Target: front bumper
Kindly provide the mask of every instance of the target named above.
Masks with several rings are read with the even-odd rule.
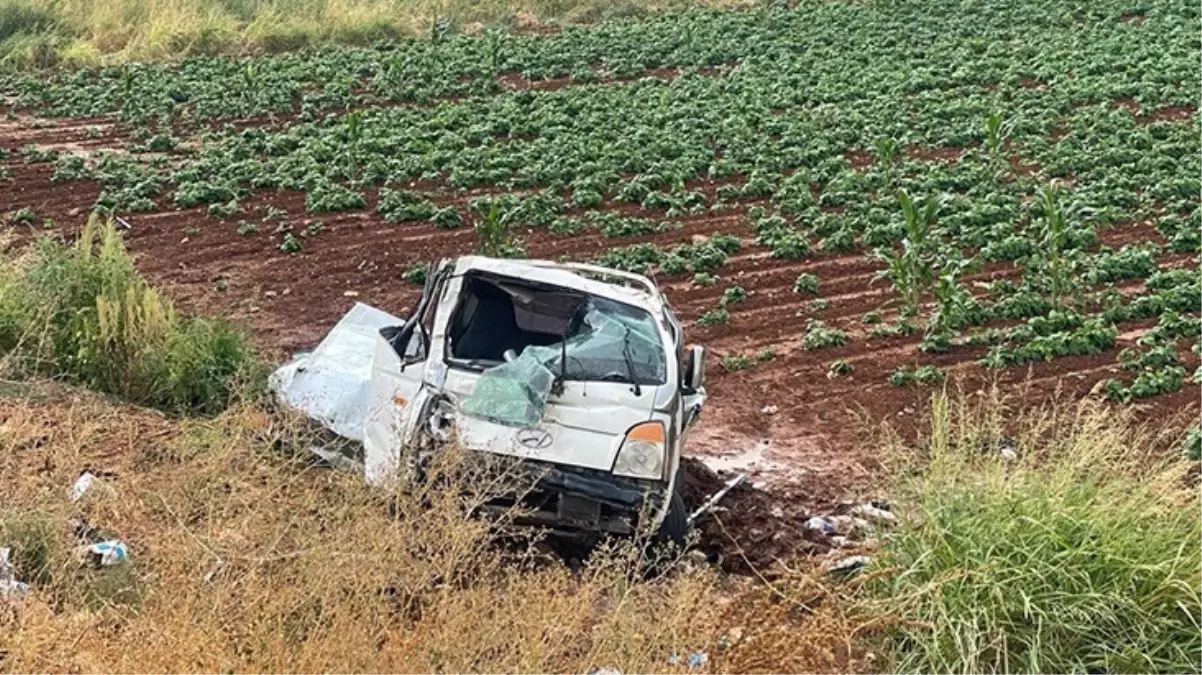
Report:
[[[491,498],[481,509],[485,514],[496,516],[513,513],[515,506],[519,514],[511,521],[516,525],[545,527],[562,534],[575,534],[594,532],[628,535],[634,533],[642,519],[655,517],[665,504],[668,485],[665,481],[643,480],[617,476],[609,472],[529,460],[516,459],[489,457],[489,463],[523,478],[528,489]]]

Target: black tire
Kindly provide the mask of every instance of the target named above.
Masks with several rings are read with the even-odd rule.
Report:
[[[660,544],[674,543],[681,551],[686,546],[691,529],[688,522],[688,511],[683,499],[681,491],[683,477],[682,472],[678,470],[672,493],[669,499],[668,510],[657,534],[657,539]]]

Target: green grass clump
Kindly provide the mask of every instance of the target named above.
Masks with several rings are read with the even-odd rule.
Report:
[[[258,382],[263,371],[245,335],[222,321],[182,316],[140,276],[111,222],[103,223],[93,215],[74,246],[67,247],[48,237],[38,241],[29,256],[0,260],[0,344],[5,368],[18,374],[66,378],[137,403],[179,413],[213,414],[223,410],[246,385]]]
[[[1200,579],[1202,572],[1202,530],[1198,489],[1185,478],[1186,465],[1176,456],[1158,460],[1152,439],[1141,436],[1126,416],[1087,402],[1075,411],[1039,413],[1014,439],[1001,436],[1002,414],[984,405],[974,411],[936,395],[926,468],[901,488],[916,508],[885,548],[878,565],[889,572],[868,582],[877,610],[900,619],[888,638],[895,671],[909,672],[1194,672],[1202,658]]]

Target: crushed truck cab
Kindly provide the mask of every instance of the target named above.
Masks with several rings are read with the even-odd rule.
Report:
[[[528,522],[564,532],[633,533],[641,515],[670,539],[683,538],[688,519],[678,492],[679,463],[685,436],[705,402],[703,348],[686,347],[680,325],[658,288],[647,277],[588,265],[469,256],[443,261],[431,267],[420,302],[405,321],[364,305],[357,305],[311,354],[300,356],[273,374],[272,388],[285,401],[340,436],[362,443],[363,472],[369,482],[387,485],[410,474],[413,462],[453,441],[500,464],[520,466],[538,477],[534,490],[522,496]],[[499,499],[491,508],[504,509],[511,504]]]

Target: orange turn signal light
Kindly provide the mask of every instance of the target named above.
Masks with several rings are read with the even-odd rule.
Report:
[[[627,437],[631,440],[662,444],[665,442],[665,434],[663,425],[659,422],[648,422],[637,425],[628,432]]]

